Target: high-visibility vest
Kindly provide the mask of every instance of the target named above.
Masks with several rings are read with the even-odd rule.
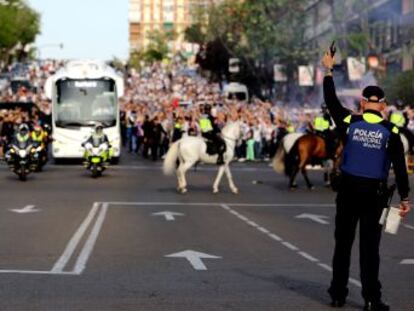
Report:
[[[204,116],[200,118],[199,123],[200,129],[202,133],[206,133],[212,131],[213,129],[213,127],[211,121],[208,117],[209,116]]]
[[[34,130],[31,135],[32,140],[35,142],[43,142],[43,141],[45,137],[45,135],[43,131],[38,135]]]
[[[19,143],[27,141],[29,139],[29,135],[27,134],[23,136],[22,136],[19,132],[16,136],[18,142],[21,142]]]
[[[322,132],[329,129],[330,126],[329,121],[322,117],[323,116],[319,116],[314,119],[314,122],[313,127],[316,131],[320,131]]]
[[[395,111],[391,114],[390,121],[390,122],[399,127],[404,127],[406,120],[404,114],[400,111]]]

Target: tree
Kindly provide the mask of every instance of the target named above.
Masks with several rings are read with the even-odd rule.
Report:
[[[40,32],[40,15],[29,6],[23,0],[8,0],[0,3],[0,63],[7,63],[11,61],[13,52],[15,57],[21,58],[26,55],[25,51],[28,45],[34,42],[36,37]]]
[[[409,71],[403,72],[396,75],[390,76],[383,81],[383,85],[387,96],[387,100],[392,103],[399,99],[403,101],[404,103],[409,105],[414,106],[414,69]]]
[[[228,57],[235,57],[241,59],[244,70],[239,76],[240,80],[254,81],[268,89],[272,88],[273,81],[272,76],[273,63],[281,63],[286,64],[288,77],[292,80],[298,64],[306,63],[309,52],[304,47],[304,31],[306,26],[303,20],[307,0],[247,0],[243,1],[233,0],[225,0],[219,4],[208,7],[204,15],[187,31],[199,40],[205,38],[203,64],[211,64],[218,56],[206,52],[211,45],[215,46],[219,43],[226,51]],[[223,68],[218,71],[216,66],[216,76],[222,72]],[[222,50],[218,49],[219,55],[223,55]],[[208,60],[209,55],[213,60]]]

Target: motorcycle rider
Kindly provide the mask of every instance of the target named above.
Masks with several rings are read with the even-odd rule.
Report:
[[[12,144],[17,145],[21,145],[19,144],[25,143],[28,145],[32,143],[32,140],[30,136],[30,130],[28,125],[24,123],[20,125],[19,125],[18,129],[12,140]]]
[[[216,123],[214,117],[211,112],[211,105],[207,104],[203,108],[203,113],[200,118],[199,123],[200,128],[202,136],[208,140],[213,142],[217,149],[218,157],[217,161],[217,165],[224,165],[224,153],[226,150],[226,146],[224,141],[221,136],[221,132]]]
[[[47,137],[47,133],[43,130],[41,126],[37,124],[38,125],[35,125],[31,134],[31,138],[33,142],[37,145],[44,145],[46,141]]]
[[[103,159],[105,164],[108,164],[111,158],[112,154],[112,149],[107,136],[104,132],[103,129],[103,125],[100,123],[96,123],[93,133],[91,135],[82,145],[84,148],[87,144],[91,144],[93,146],[99,146],[102,144],[107,143],[108,145],[108,151],[103,155],[104,159]],[[89,158],[88,157],[88,152],[89,151],[85,150],[85,159]]]
[[[6,159],[8,163],[8,165],[12,167],[15,165],[14,161],[14,157],[11,155],[10,146],[14,145],[19,147],[22,146],[25,148],[32,144],[32,140],[30,136],[30,132],[29,127],[27,124],[23,123],[18,128],[12,139],[8,149],[8,151],[6,155]]]

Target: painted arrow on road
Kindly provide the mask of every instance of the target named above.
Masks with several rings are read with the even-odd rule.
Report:
[[[33,213],[38,212],[41,210],[35,208],[35,205],[28,205],[21,209],[10,209],[10,211],[16,213],[20,214]]]
[[[414,265],[414,259],[406,259],[402,260],[400,264],[405,265]]]
[[[184,214],[180,213],[167,211],[163,211],[163,212],[154,213],[151,215],[156,216],[163,216],[168,221],[175,221],[175,217],[180,216],[185,216]]]
[[[185,251],[169,255],[164,256],[166,257],[173,258],[183,258],[187,259],[194,269],[200,271],[207,270],[207,268],[201,259],[221,259],[222,257],[212,255],[199,252],[191,250],[187,250]]]
[[[324,215],[309,214],[305,213],[297,216],[294,218],[303,219],[309,219],[313,221],[324,225],[328,225],[330,223],[324,219],[329,219],[329,217]]]

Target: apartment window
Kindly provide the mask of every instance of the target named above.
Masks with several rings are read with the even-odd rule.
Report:
[[[413,12],[414,12],[414,0],[403,0],[402,3],[402,12],[404,15],[409,14]]]

